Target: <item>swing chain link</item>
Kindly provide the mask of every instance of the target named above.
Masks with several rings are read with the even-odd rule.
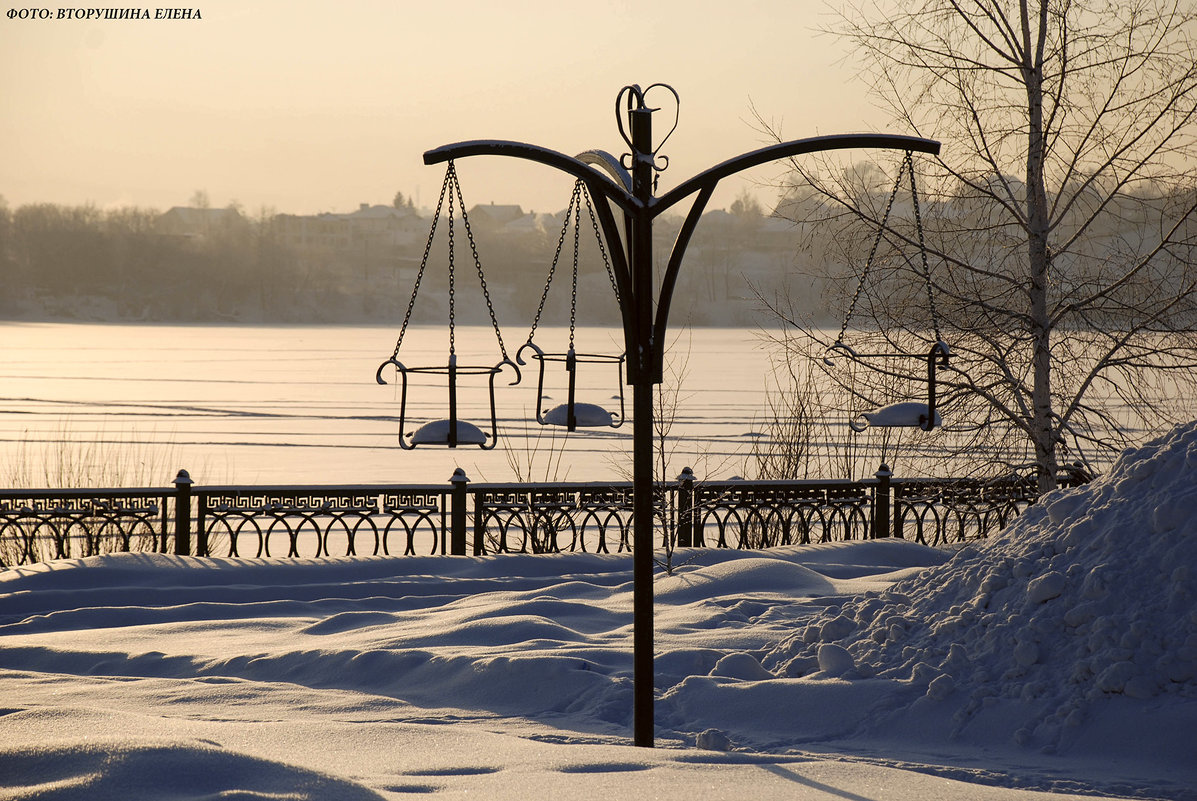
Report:
[[[571,199],[564,215],[564,220],[546,281],[528,337],[527,342],[532,342],[545,307],[553,278],[558,265],[560,256],[569,226],[569,222],[577,201],[582,183],[580,178],[575,184]]]
[[[586,192],[584,196],[589,217],[596,240],[613,292],[615,296],[617,305],[620,305],[620,295],[612,266],[605,247],[602,235],[601,235],[589,192]]]
[[[397,360],[403,339],[411,319],[419,289],[427,266],[437,227],[449,184],[449,174],[446,172],[446,178],[442,185],[441,190],[433,217],[431,228],[417,274],[412,294],[410,298],[392,356],[392,360]],[[452,161],[449,166],[452,168]]]
[[[913,169],[911,153],[907,150],[903,164],[899,171],[880,222],[851,302],[835,344],[842,346],[849,322],[861,297],[881,240],[896,197],[901,185],[904,170],[909,164],[911,171],[911,179],[913,185]],[[922,235],[920,227],[920,241]]]
[[[457,196],[457,201],[461,206],[461,223],[466,231],[466,238],[469,243],[469,252],[474,258],[474,268],[478,273],[478,282],[482,289],[482,297],[486,302],[486,310],[491,314],[491,326],[494,330],[494,337],[499,343],[499,352],[503,354],[503,362],[510,362],[508,355],[508,346],[503,344],[503,332],[499,328],[499,319],[494,313],[494,305],[491,301],[491,291],[486,288],[486,274],[482,272],[482,261],[478,255],[478,245],[474,241],[474,232],[469,226],[469,219],[466,215],[466,203],[461,194],[461,182],[457,180],[457,171],[454,169],[454,186]],[[452,284],[452,226],[449,230],[450,259],[449,264],[450,288]],[[452,318],[450,317],[449,323],[450,337],[452,334]],[[450,310],[452,307],[452,296],[450,292]],[[450,159],[450,170],[453,164]]]
[[[455,248],[454,225],[454,193],[460,198],[460,188],[458,183],[454,163],[450,161],[447,170],[447,180],[451,179],[453,191],[450,192],[448,208],[448,312],[449,334],[449,353],[451,357],[455,355]]]
[[[910,180],[913,209],[918,237],[921,259],[933,330],[936,342],[942,341],[942,336],[940,332],[938,316],[933,290],[923,226],[922,222],[920,204],[915,178],[914,167],[911,152],[906,151],[905,163],[910,172]]]
[[[448,279],[449,355],[455,356],[455,203],[461,207],[462,220],[492,325],[504,361],[510,361],[502,336],[469,221],[454,161],[449,159],[446,172],[413,290],[392,356],[392,360],[397,360],[404,335],[410,323],[419,289],[426,269],[436,232],[447,195]]]
[[[572,269],[569,349],[573,351],[575,343],[577,300],[578,281],[581,208],[580,196],[581,190],[581,180],[575,183],[575,198],[579,201],[574,203],[573,222],[573,252]]]

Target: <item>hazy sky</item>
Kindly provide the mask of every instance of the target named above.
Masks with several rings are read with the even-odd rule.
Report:
[[[623,153],[614,118],[615,94],[626,84],[670,83],[682,97],[679,127],[663,150],[672,161],[659,186],[662,191],[721,161],[767,143],[752,125],[752,106],[784,127],[786,138],[885,129],[836,39],[816,32],[829,21],[822,0],[641,0],[556,0],[349,0],[197,0],[202,20],[57,20],[27,20],[0,18],[0,191],[11,207],[30,202],[167,207],[186,204],[197,190],[205,190],[215,207],[238,201],[253,213],[265,206],[281,212],[351,211],[360,203],[389,203],[397,189],[433,204],[444,169],[421,164],[423,150],[465,139],[516,139],[572,154],[592,147]],[[466,202],[520,203],[526,210],[554,211],[565,207],[572,182],[549,168],[511,159],[477,157],[458,162]],[[712,207],[725,207],[751,182],[732,178],[722,184]],[[764,168],[753,177],[766,180],[778,170]]]

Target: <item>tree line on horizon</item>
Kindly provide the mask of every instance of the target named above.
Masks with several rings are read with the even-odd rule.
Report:
[[[133,206],[105,209],[89,204],[30,203],[10,208],[0,196],[0,269],[7,289],[0,298],[0,318],[23,319],[170,322],[385,323],[402,321],[426,243],[423,236],[373,249],[314,253],[287,240],[281,220],[287,216],[264,210],[250,216],[235,204],[200,236],[163,232],[160,210]],[[475,222],[480,257],[496,304],[507,318],[522,322],[534,315],[560,236],[552,226],[513,232]],[[740,198],[729,216],[736,224],[716,224],[690,249],[696,275],[688,279],[699,296],[689,304],[694,324],[745,322],[727,313],[727,295],[734,292],[742,307],[749,293],[738,278],[738,254],[751,254],[755,248],[751,230],[762,217],[759,205]],[[445,234],[438,230],[412,320],[435,323],[445,318],[447,283]],[[485,323],[472,258],[463,241],[457,243],[459,320]],[[583,231],[578,284],[582,291],[610,286],[596,247]],[[549,306],[559,311],[568,307],[571,249],[568,244],[562,251]],[[583,304],[584,323],[619,324],[613,295],[610,304]],[[666,249],[681,222],[665,221],[659,226],[660,247]],[[410,200],[399,192],[392,206],[418,216]],[[198,191],[191,201],[206,211],[206,195]]]

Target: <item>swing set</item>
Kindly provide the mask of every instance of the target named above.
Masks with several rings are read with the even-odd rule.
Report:
[[[549,269],[537,311],[526,342],[517,352],[516,359],[520,364],[526,364],[522,357],[525,348],[531,351],[531,358],[539,362],[536,419],[540,425],[562,426],[572,433],[579,427],[602,427],[619,428],[625,419],[625,398],[623,388],[623,365],[626,354],[579,353],[576,349],[576,332],[581,218],[581,208],[584,201],[608,279],[618,304],[619,294],[611,264],[601,237],[589,193],[581,180],[576,180],[553,258]],[[573,236],[569,333],[568,349],[564,352],[544,352],[533,340],[546,304],[565,240],[572,227]],[[576,401],[578,364],[610,365],[616,367],[619,408],[618,412],[612,412],[597,404]],[[545,397],[545,369],[548,362],[564,363],[568,381],[567,400],[544,413],[542,404]]]
[[[616,302],[620,301],[618,286],[596,217],[590,193],[580,178],[575,183],[527,341],[517,350],[514,361],[508,356],[465,207],[454,163],[450,158],[418,273],[393,353],[376,371],[376,381],[385,385],[384,369],[393,366],[400,378],[399,445],[407,451],[421,445],[447,446],[474,445],[487,450],[495,448],[498,432],[494,382],[505,366],[515,371],[514,386],[522,381],[520,366],[533,359],[539,365],[535,421],[542,426],[561,426],[572,432],[579,428],[620,428],[626,417],[623,382],[626,355],[580,351],[577,347],[578,272],[583,209],[593,231]],[[822,361],[832,367],[836,352],[858,363],[916,358],[927,362],[926,401],[902,400],[860,414],[847,424],[853,431],[862,432],[869,428],[916,427],[928,432],[943,425],[937,405],[937,371],[950,368],[951,351],[940,335],[911,151],[906,152],[836,341]],[[868,281],[892,209],[905,174],[908,174],[923,277],[935,340],[926,353],[898,352],[859,352],[846,342],[848,327]],[[400,359],[400,352],[426,270],[442,209],[448,207],[448,357],[446,365],[407,366]],[[495,365],[459,365],[455,348],[456,321],[455,208],[460,208],[461,220],[500,353]],[[534,342],[567,240],[572,234],[572,253],[568,347],[563,351],[547,351]],[[448,418],[426,422],[414,431],[406,433],[409,376],[420,374],[445,375],[448,393]],[[579,365],[615,367],[618,411],[610,410],[601,405],[577,400]],[[485,377],[488,385],[489,421],[480,425],[459,419],[458,386],[460,379]],[[567,401],[545,411],[546,365],[563,364],[567,379]]]
[[[626,417],[623,372],[626,355],[580,351],[577,347],[578,268],[584,207],[617,304],[620,300],[618,286],[596,217],[590,193],[580,178],[575,183],[527,341],[517,350],[514,361],[508,356],[471,229],[453,159],[449,161],[425,250],[393,354],[377,368],[376,380],[384,385],[383,371],[394,366],[400,378],[399,445],[406,450],[421,445],[495,447],[498,437],[494,382],[505,366],[515,371],[514,386],[522,381],[520,366],[533,359],[539,365],[535,421],[542,426],[561,426],[572,432],[579,428],[620,428]],[[853,431],[862,432],[869,428],[916,427],[928,432],[943,425],[937,405],[937,371],[950,368],[951,351],[940,335],[911,151],[906,152],[837,338],[823,362],[834,366],[836,352],[860,364],[878,360],[922,359],[927,363],[926,401],[903,400],[861,413],[847,424]],[[926,353],[898,352],[859,352],[846,342],[848,327],[868,281],[892,209],[904,176],[908,174],[928,306],[935,339]],[[400,359],[400,349],[414,309],[442,211],[447,206],[448,240],[448,295],[449,353],[446,365],[407,366]],[[459,365],[455,349],[456,272],[454,251],[455,207],[459,208],[478,279],[500,353],[500,359],[495,365]],[[547,351],[534,342],[567,239],[572,236],[572,253],[568,347],[563,351]],[[406,434],[409,376],[420,373],[446,376],[449,416],[445,419],[431,421]],[[618,411],[577,399],[577,380],[580,364],[615,367]],[[479,425],[460,419],[458,411],[458,383],[462,378],[487,377],[489,402],[489,432]],[[567,378],[567,401],[545,411],[546,365],[563,364]]]
[[[594,211],[613,266],[624,337],[624,357],[613,357],[632,388],[632,423],[633,725],[635,745],[652,747],[654,738],[653,703],[653,604],[652,591],[655,518],[654,499],[654,387],[661,383],[670,305],[687,247],[720,180],[766,163],[811,153],[852,148],[885,149],[937,154],[941,145],[933,140],[895,134],[854,134],[814,137],[777,143],[726,159],[656,196],[657,176],[669,164],[653,134],[653,114],[662,109],[649,104],[650,95],[675,104],[671,134],[677,123],[678,93],[666,84],[630,85],[621,89],[615,104],[620,133],[629,149],[620,159],[597,150],[575,157],[532,144],[501,140],[470,140],[446,145],[424,152],[424,164],[447,162],[455,183],[454,159],[475,156],[502,156],[540,163],[581,180],[597,202]],[[476,368],[479,374],[488,376],[491,389],[491,433],[467,429],[457,418],[456,381],[475,374],[457,367],[451,337],[448,367],[408,368],[399,360],[402,330],[393,355],[378,369],[379,382],[385,367],[394,366],[404,383],[400,414],[400,438],[402,446],[443,445],[475,444],[492,448],[497,436],[494,402],[494,380],[504,366],[511,365],[519,382],[519,367],[508,358],[495,322],[501,358],[496,366]],[[448,377],[450,402],[449,419],[425,425],[411,435],[404,435],[408,373],[421,369]],[[690,202],[658,283],[653,250],[653,225],[658,217],[684,200]],[[571,394],[563,414],[538,410],[539,422],[563,421],[567,428],[595,420],[601,425],[623,423],[623,411],[591,416]],[[541,366],[564,359],[567,372],[575,372],[590,359],[571,342],[564,355],[528,348]],[[934,393],[929,393],[928,424],[934,424]],[[616,220],[613,207],[623,212],[623,226]],[[614,181],[599,173],[596,167],[613,174]],[[403,327],[409,322],[415,292]],[[493,306],[486,299],[494,323]],[[476,264],[485,291],[481,267]]]
[[[927,366],[927,402],[909,400],[895,402],[862,414],[847,423],[852,430],[859,433],[871,428],[916,427],[928,432],[942,425],[942,418],[937,407],[937,370],[950,367],[951,351],[941,337],[930,272],[912,155],[908,150],[905,155],[863,268],[853,297],[837,338],[830,350],[839,352],[858,363],[884,359],[891,360],[924,359]],[[926,354],[905,351],[860,353],[845,342],[849,324],[864,290],[897,195],[907,171],[909,175],[910,188],[921,261],[921,274],[924,280],[934,340]],[[830,353],[822,359],[825,365],[832,366],[836,363]]]
[[[421,445],[449,446],[474,445],[486,450],[496,447],[498,431],[494,380],[509,365],[516,373],[511,385],[521,383],[520,365],[528,365],[522,354],[527,350],[539,366],[536,420],[542,426],[562,426],[571,432],[579,428],[620,427],[626,418],[623,385],[624,354],[580,352],[576,349],[577,323],[578,274],[583,204],[587,212],[617,304],[619,293],[588,191],[581,180],[576,181],[528,339],[517,352],[515,362],[508,356],[470,224],[454,163],[449,161],[425,249],[393,353],[376,371],[377,383],[386,384],[383,371],[392,366],[400,378],[399,446],[407,451]],[[400,353],[427,267],[442,209],[447,207],[448,244],[448,357],[446,365],[409,366],[400,361]],[[456,357],[456,335],[455,206],[460,208],[461,219],[501,357],[495,365],[459,365]],[[534,342],[568,234],[572,231],[572,256],[569,347],[561,352],[546,352]],[[421,374],[445,375],[448,393],[448,418],[427,422],[406,435],[409,376]],[[585,364],[612,366],[616,368],[619,411],[609,411],[599,404],[579,402],[576,398],[578,366]],[[459,379],[487,376],[489,395],[489,434],[482,426],[460,419],[458,405]],[[545,412],[545,376],[547,363],[562,363],[567,374],[567,401]]]
[[[495,379],[505,366],[509,366],[516,372],[512,385],[518,384],[521,378],[519,367],[509,358],[497,320],[468,218],[454,164],[449,161],[425,249],[405,315],[392,355],[377,368],[376,377],[377,383],[386,384],[383,373],[388,366],[395,367],[401,382],[399,425],[399,446],[408,451],[420,445],[437,445],[455,448],[459,445],[476,445],[485,450],[493,449],[497,443],[497,423],[495,397]],[[446,198],[447,197],[448,265],[448,357],[446,365],[409,367],[399,360],[400,351],[416,302]],[[482,292],[501,354],[501,359],[496,365],[458,365],[455,344],[456,285],[455,278],[455,203],[461,208],[462,226],[466,233]],[[449,418],[428,422],[405,435],[409,375],[417,374],[446,375]],[[458,378],[470,376],[488,376],[490,421],[488,434],[478,425],[458,418]]]

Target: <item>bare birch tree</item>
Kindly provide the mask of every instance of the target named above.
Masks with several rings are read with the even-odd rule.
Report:
[[[1197,13],[1191,0],[913,0],[844,6],[833,31],[851,41],[862,75],[893,117],[893,130],[938,139],[944,144],[938,159],[917,159],[930,277],[943,338],[952,347],[954,372],[944,374],[944,417],[951,416],[961,450],[1006,454],[1000,459],[1012,466],[1011,442],[1033,468],[1042,491],[1055,487],[1060,467],[1075,460],[1100,466],[1109,455],[1183,415],[1174,400],[1197,395],[1197,263]],[[831,306],[846,309],[854,287],[844,265],[859,267],[868,229],[880,225],[888,187],[875,168],[846,170],[830,162],[796,161],[779,211],[843,250],[827,267]],[[871,278],[855,302],[862,338],[921,353],[934,338],[919,299],[924,278],[908,195],[898,195]],[[783,304],[774,309],[808,337],[807,352],[831,345],[812,319]],[[911,359],[907,369],[884,363],[885,384],[902,372],[915,379],[926,369]]]

